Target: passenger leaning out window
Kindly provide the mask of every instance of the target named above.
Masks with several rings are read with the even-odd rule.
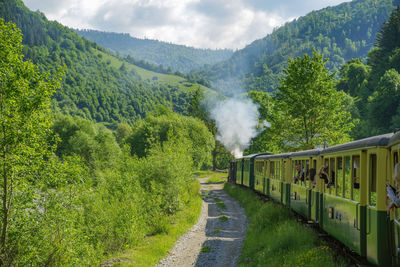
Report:
[[[400,181],[400,163],[397,163],[394,168],[393,173],[393,179],[395,188],[388,183],[386,185],[388,197],[390,199],[391,203],[388,206],[387,211],[388,215],[391,209],[396,207],[396,208],[400,207],[400,200],[399,196],[400,190],[399,191]]]
[[[324,180],[325,184],[328,184],[329,180],[328,179],[328,167],[327,165],[323,165],[319,170],[318,175],[320,178]]]

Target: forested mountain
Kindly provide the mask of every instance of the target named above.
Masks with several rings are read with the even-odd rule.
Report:
[[[131,64],[121,57],[117,58],[98,45],[79,36],[72,30],[54,21],[48,21],[42,13],[29,11],[20,0],[0,1],[0,17],[4,18],[6,22],[14,22],[23,34],[24,54],[26,58],[39,66],[41,70],[56,72],[58,68],[65,66],[65,76],[62,82],[62,88],[56,92],[53,102],[54,108],[60,110],[65,114],[78,115],[85,118],[107,123],[125,122],[132,123],[137,119],[143,117],[148,111],[153,109],[155,104],[172,105],[175,111],[185,113],[190,92],[201,86],[189,83],[181,77],[150,72]]]
[[[109,32],[105,32],[93,30],[75,30],[79,35],[102,46],[132,57],[138,60],[146,61],[155,64],[160,64],[174,71],[178,71],[186,73],[196,68],[199,68],[206,64],[213,64],[227,59],[233,54],[233,50],[223,49],[218,50],[204,49],[198,49],[182,45],[177,45],[156,40],[135,38],[127,34]]]
[[[287,59],[301,56],[306,53],[311,54],[314,48],[330,60],[327,65],[331,70],[337,70],[347,61],[352,58],[366,58],[368,51],[373,47],[376,34],[384,21],[388,19],[393,8],[400,3],[400,0],[354,0],[354,1],[312,12],[278,28],[264,38],[255,41],[241,50],[235,52],[230,59],[198,71],[212,81],[214,87],[228,95],[232,87],[243,82],[247,90],[253,90],[274,91],[278,83],[276,78],[281,77],[283,68],[287,67]]]
[[[341,68],[340,73],[341,78],[338,84],[338,89],[345,91],[358,100],[356,103],[360,119],[360,126],[356,134],[356,138],[380,134],[398,130],[400,126],[400,7],[397,7],[392,13],[388,21],[384,23],[376,38],[376,47],[369,53],[366,65],[358,59],[354,59],[350,61]]]

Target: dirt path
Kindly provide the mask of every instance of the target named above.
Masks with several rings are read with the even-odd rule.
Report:
[[[244,210],[237,201],[233,199],[222,190],[223,184],[206,184],[207,178],[200,179],[202,196],[203,200],[201,215],[197,223],[187,232],[181,236],[179,240],[166,258],[159,262],[159,266],[172,266],[176,267],[191,266],[236,266],[241,253],[242,244],[244,240],[247,227],[247,219],[245,215]],[[203,248],[203,252],[199,252]]]

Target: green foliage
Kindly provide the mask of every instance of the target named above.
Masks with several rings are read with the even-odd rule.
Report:
[[[205,253],[211,252],[211,248],[209,246],[205,246],[201,248],[200,251],[200,252]]]
[[[129,34],[125,34],[108,32],[104,32],[92,30],[75,30],[80,36],[97,43],[102,46],[132,57],[138,60],[136,65],[141,66],[147,69],[152,69],[158,72],[164,73],[169,71],[161,66],[152,65],[151,63],[165,66],[170,69],[170,73],[173,71],[188,72],[195,68],[198,68],[206,64],[213,64],[226,59],[234,53],[227,49],[220,50],[202,49],[197,49],[181,45],[177,45],[154,40],[133,38]]]
[[[138,119],[143,118],[147,112],[151,111],[156,104],[171,105],[175,111],[186,114],[186,104],[189,97],[189,91],[198,86],[188,83],[189,87],[179,84],[188,82],[183,78],[171,75],[155,81],[145,75],[152,77],[159,74],[147,71],[131,64],[127,60],[111,54],[96,44],[80,37],[72,30],[54,21],[49,22],[41,12],[32,12],[19,0],[0,2],[0,16],[6,21],[15,23],[21,30],[24,36],[23,41],[23,54],[41,69],[55,73],[60,66],[66,66],[65,73],[66,77],[61,83],[61,89],[55,93],[52,104],[52,108],[66,114],[81,117],[99,122],[118,123],[127,123],[131,125]]]
[[[224,177],[219,176],[216,176],[209,178],[206,183],[222,183],[226,182],[227,179]]]
[[[255,195],[251,191],[242,189],[233,185],[226,183],[224,189],[230,195],[239,201],[244,208],[249,221],[248,231],[247,231],[239,266],[322,266],[345,266],[345,262],[341,255],[336,255],[318,239],[318,234],[311,229],[296,222],[295,218],[289,209],[285,209],[281,205],[270,202],[266,202],[262,201]]]
[[[300,57],[289,61],[288,68],[284,70],[286,77],[280,80],[280,84],[279,90],[276,94],[276,101],[275,105],[277,109],[271,127],[282,140],[285,151],[311,149],[324,144],[333,145],[342,143],[349,140],[349,133],[354,125],[347,107],[348,101],[351,97],[340,91],[336,91],[334,76],[325,66],[327,60],[321,55],[314,51],[312,58],[306,54],[301,59]]]
[[[58,114],[57,118],[52,126],[53,132],[60,137],[61,141],[58,143],[56,152],[58,156],[68,156],[76,154],[81,156],[87,165],[94,169],[94,168],[105,167],[105,165],[110,166],[116,162],[121,153],[120,148],[118,145],[112,132],[104,126],[100,124],[94,124],[79,117],[74,117]]]
[[[276,120],[277,115],[274,98],[269,93],[258,91],[249,91],[248,95],[253,101],[259,105],[260,121],[264,121],[269,123],[256,137],[252,139],[249,148],[246,149],[245,152],[247,154],[259,153],[261,151],[269,151],[274,153],[281,152],[282,144],[279,143],[283,141],[276,134],[275,136],[274,129],[270,127],[272,122]]]
[[[217,168],[220,169],[225,169],[229,168],[229,164],[233,157],[231,154],[219,141],[215,140],[215,136],[217,131],[215,121],[210,118],[209,107],[213,105],[216,105],[217,101],[221,99],[221,95],[215,95],[211,96],[207,94],[204,90],[197,89],[192,95],[188,111],[190,115],[200,119],[204,122],[208,129],[214,136],[215,144],[214,148],[212,152],[212,165],[214,172]]]
[[[56,74],[52,79],[48,73],[41,74],[32,63],[23,61],[21,40],[22,42],[22,35],[12,23],[5,24],[4,20],[0,18],[0,129],[0,160],[1,178],[0,187],[2,192],[0,216],[1,220],[0,249],[0,264],[5,266],[14,265],[19,263],[18,253],[32,253],[29,245],[29,239],[23,238],[24,230],[32,230],[34,218],[38,211],[38,207],[32,207],[33,201],[37,200],[37,193],[32,185],[42,183],[39,178],[41,173],[44,159],[49,156],[51,148],[46,141],[49,134],[49,126],[51,119],[49,106],[51,97],[59,83],[60,74]]]
[[[218,221],[225,222],[228,220],[228,217],[224,215],[222,217],[221,215],[218,219],[220,220]]]
[[[207,66],[198,72],[214,82],[211,88],[217,88],[226,95],[230,95],[232,84],[245,84],[246,90],[259,90],[267,92],[275,91],[278,84],[278,78],[282,78],[282,71],[286,67],[287,59],[309,54],[315,49],[329,59],[327,66],[331,71],[339,70],[344,63],[352,58],[365,58],[373,45],[375,36],[383,22],[389,18],[390,13],[396,5],[392,0],[375,1],[371,0],[357,0],[311,12],[307,15],[294,20],[276,29],[272,33],[261,39],[255,41],[244,48],[235,52],[229,59],[211,66]],[[391,39],[397,38],[398,34],[393,32]]]
[[[376,47],[370,51],[368,56],[367,65],[362,64],[359,60],[353,60],[344,65],[341,72],[341,79],[337,88],[347,91],[353,96],[357,98],[356,106],[361,120],[360,126],[358,131],[353,133],[354,138],[360,138],[390,132],[398,128],[400,115],[398,107],[400,103],[400,96],[398,92],[400,84],[399,76],[400,68],[400,29],[400,7],[392,11],[388,21],[383,24],[376,38]]]
[[[141,157],[145,157],[154,144],[162,144],[169,140],[178,140],[187,146],[187,150],[191,153],[194,165],[197,169],[210,163],[210,153],[214,147],[214,140],[212,135],[201,120],[195,118],[182,116],[164,108],[159,108],[159,109],[150,114],[143,120],[138,122],[132,134],[127,140],[131,147],[131,153]]]
[[[170,216],[192,204],[192,198],[198,198],[198,187],[193,188],[193,158],[201,157],[212,149],[205,142],[213,137],[205,135],[209,131],[197,120],[178,117],[184,125],[189,124],[190,132],[181,143],[171,138],[160,144],[153,144],[146,152],[146,158],[131,157],[123,143],[131,129],[125,125],[119,125],[114,133],[103,125],[94,123],[81,118],[57,114],[54,121],[50,111],[50,98],[59,84],[60,72],[51,76],[47,73],[40,73],[32,63],[22,61],[22,36],[13,24],[6,24],[0,19],[0,128],[1,145],[0,150],[1,177],[0,188],[2,192],[0,214],[0,261],[2,266],[29,265],[48,266],[98,266],[105,255],[136,246],[148,235],[169,232]],[[188,140],[195,140],[190,143],[192,149],[188,151]],[[72,45],[66,41],[65,46]]]

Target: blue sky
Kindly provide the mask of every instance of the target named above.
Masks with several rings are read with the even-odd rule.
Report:
[[[133,37],[154,39],[201,48],[222,48],[239,49],[255,40],[263,37],[272,32],[273,28],[277,27],[297,17],[302,16],[312,11],[346,2],[342,0],[306,0],[302,1],[284,0],[139,0],[22,0],[32,11],[40,10],[51,20],[56,20],[66,26],[82,29],[92,29],[124,33],[128,33]]]

